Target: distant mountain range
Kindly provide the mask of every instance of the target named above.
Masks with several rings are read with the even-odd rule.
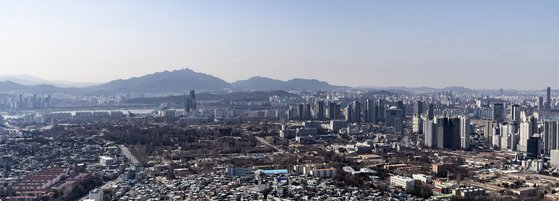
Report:
[[[179,70],[159,72],[142,76],[116,80],[107,83],[94,85],[90,83],[80,83],[57,81],[50,81],[31,76],[23,75],[0,76],[0,93],[45,93],[68,92],[98,94],[124,93],[171,94],[183,93],[189,90],[194,90],[218,93],[230,91],[272,91],[281,90],[285,91],[300,90],[329,90],[349,88],[349,87],[338,86],[332,85],[326,82],[314,79],[305,79],[297,78],[286,81],[278,80],[270,78],[257,76],[244,80],[229,83],[219,78],[206,74],[193,71],[189,69],[181,69]],[[422,94],[435,93],[445,91],[451,91],[454,93],[472,93],[499,94],[501,90],[487,89],[477,90],[460,87],[449,87],[440,89],[427,87],[359,87],[365,89],[376,90],[376,93],[387,93],[404,94],[411,93]],[[539,94],[543,91],[534,91],[504,90],[505,93],[528,94]]]
[[[219,78],[206,74],[193,71],[189,69],[182,69],[178,70],[159,72],[138,77],[134,77],[127,79],[122,79],[111,81],[107,83],[90,86],[86,86],[78,84],[71,87],[60,82],[50,81],[30,76],[6,76],[0,77],[0,82],[2,79],[10,81],[1,82],[0,87],[0,92],[27,92],[32,93],[41,92],[45,93],[64,92],[103,93],[139,93],[162,94],[183,93],[188,90],[194,90],[220,92],[224,92],[229,90],[242,91],[268,91],[283,90],[287,91],[292,90],[329,90],[341,87],[331,85],[326,82],[312,79],[302,79],[298,78],[287,81],[282,81],[269,78],[259,77],[255,77],[245,80],[229,83]],[[50,83],[48,84],[37,84],[39,83]],[[71,84],[67,81],[66,84]]]
[[[20,75],[0,75],[0,81],[10,81],[23,85],[52,85],[58,87],[85,87],[97,85],[99,83],[92,83],[72,82],[68,81],[52,80],[48,80],[29,75],[22,74]]]
[[[4,93],[8,92],[25,93],[31,93],[46,94],[60,92],[64,90],[63,88],[58,87],[51,85],[24,85],[10,81],[0,81],[0,93],[4,92]]]
[[[207,74],[195,72],[189,69],[183,69],[181,70],[167,71],[155,73],[139,77],[135,77],[128,79],[115,80],[107,83],[92,87],[91,88],[95,90],[101,90],[119,93],[171,93],[184,92],[188,90],[221,91],[231,87],[231,84],[219,78]]]
[[[233,88],[242,90],[255,91],[261,91],[284,90],[329,90],[342,88],[344,87],[330,85],[326,82],[313,79],[303,79],[299,78],[293,79],[287,81],[283,81],[264,77],[257,76],[244,80],[237,81],[232,83]]]

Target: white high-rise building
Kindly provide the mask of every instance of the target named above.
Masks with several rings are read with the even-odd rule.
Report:
[[[532,135],[535,132],[533,126],[533,122],[530,122],[534,119],[532,118],[528,119],[524,111],[522,111],[520,115],[520,121],[519,136],[518,151],[525,152],[527,152],[527,144],[528,140]]]
[[[421,116],[414,115],[412,120],[413,124],[412,132],[413,131],[415,133],[422,133],[423,131],[423,120]]]
[[[461,148],[464,149],[468,149],[470,145],[470,140],[471,127],[469,119],[468,119],[465,117],[461,117],[460,120],[460,138]]]
[[[435,124],[433,120],[426,120],[425,122],[424,120],[423,130],[425,131],[423,131],[425,139],[424,138],[425,146],[430,147],[435,147],[437,144],[437,135],[435,131]]]

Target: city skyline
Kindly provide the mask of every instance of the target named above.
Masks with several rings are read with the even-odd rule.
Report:
[[[0,74],[28,74],[51,80],[61,80],[99,83],[185,67],[221,78],[229,82],[260,76],[283,80],[295,78],[320,79],[336,85],[353,86],[414,86],[419,87],[462,86],[470,88],[540,89],[544,86],[558,86],[552,75],[559,73],[557,53],[559,49],[558,32],[559,17],[556,11],[559,3],[554,1],[483,1],[453,2],[435,1],[409,2],[387,1],[342,3],[337,1],[315,2],[286,1],[281,3],[245,1],[230,2],[222,1],[195,2],[185,1],[159,3],[136,1],[86,3],[82,2],[62,2],[19,1],[2,3],[0,13],[0,54],[5,55],[0,64],[3,68]],[[508,81],[515,78],[517,82]]]
[[[261,1],[257,0],[169,0],[165,1],[137,0],[102,1],[32,0],[0,1],[0,192],[0,200],[69,200],[92,201],[137,200],[531,200],[559,200],[559,67],[559,0],[427,0],[415,1],[393,0],[304,0]]]

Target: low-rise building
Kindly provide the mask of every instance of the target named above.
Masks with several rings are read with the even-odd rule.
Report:
[[[406,192],[411,192],[413,191],[415,186],[415,182],[412,178],[401,176],[391,176],[390,179],[390,185],[394,187],[399,187],[403,188]]]
[[[337,169],[335,168],[326,168],[322,169],[314,169],[311,174],[316,177],[325,178],[330,178],[335,176],[337,171]]]
[[[473,199],[477,197],[483,197],[487,195],[487,194],[486,190],[480,188],[470,187],[460,187],[462,188],[457,188],[452,190],[452,194],[457,198],[464,199]]]
[[[249,174],[250,174],[251,170],[252,169],[248,168],[235,167],[231,165],[230,165],[226,167],[225,172],[228,176],[245,176]]]
[[[431,183],[432,181],[432,176],[423,174],[413,174],[412,177],[415,180],[421,181],[423,183]]]

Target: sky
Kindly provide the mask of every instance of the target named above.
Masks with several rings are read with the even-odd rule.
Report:
[[[390,86],[433,87],[462,86],[474,88],[541,89],[546,86],[559,87],[559,1],[518,0],[466,0],[462,1],[442,0],[401,1],[397,0],[276,0],[235,0],[171,1],[113,0],[82,1],[78,0],[48,1],[2,0],[0,4],[0,74],[28,74],[47,79],[83,82],[103,82],[168,70],[186,68],[216,76],[230,82],[256,76],[264,76],[284,80],[295,78],[311,78],[323,80],[332,84],[350,86]]]

